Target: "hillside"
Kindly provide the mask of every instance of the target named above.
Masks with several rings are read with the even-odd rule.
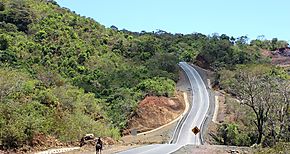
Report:
[[[285,47],[287,48],[280,48],[275,51],[271,51],[265,50],[262,51],[262,55],[266,56],[267,57],[271,58],[271,62],[273,65],[277,65],[283,67],[289,67],[290,65],[290,51],[289,47]]]
[[[71,141],[78,141],[84,134],[93,132],[98,136],[108,136],[118,139],[120,135],[119,131],[125,127],[127,118],[134,110],[138,102],[148,93],[171,96],[174,90],[174,84],[177,59],[172,54],[167,54],[168,59],[163,64],[168,66],[168,70],[155,66],[154,62],[159,60],[162,53],[155,54],[154,47],[150,42],[152,38],[144,36],[142,42],[137,37],[126,34],[111,29],[107,29],[92,19],[79,16],[66,9],[61,8],[53,2],[36,0],[19,1],[15,0],[1,0],[0,23],[1,27],[0,42],[1,49],[0,54],[0,84],[1,90],[0,95],[1,105],[0,128],[1,148],[20,148],[24,143],[34,147],[33,138],[39,134],[51,135],[64,142]],[[121,53],[123,49],[119,47],[122,42],[131,47],[130,53],[136,55],[136,60],[125,56]],[[158,82],[151,83],[154,76]],[[148,53],[144,49],[153,53]]]
[[[199,33],[187,34],[173,34],[160,30],[156,32],[131,32],[125,29],[121,30],[114,26],[107,28],[90,18],[84,17],[60,6],[52,0],[0,0],[0,145],[0,149],[17,149],[25,147],[42,146],[34,142],[37,136],[53,137],[65,143],[76,143],[84,134],[93,132],[98,136],[105,136],[119,139],[122,131],[128,127],[128,120],[136,111],[138,103],[147,96],[157,96],[170,97],[174,95],[175,84],[178,79],[178,68],[176,64],[180,61],[189,61],[212,70],[231,69],[238,65],[245,64],[270,63],[260,52],[262,47],[254,43],[248,44],[245,35],[238,38],[215,34],[208,36]]]

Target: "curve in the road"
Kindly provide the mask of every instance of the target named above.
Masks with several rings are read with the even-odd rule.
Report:
[[[187,115],[183,117],[182,122],[180,122],[174,134],[173,144],[157,144],[144,146],[137,148],[132,149],[119,153],[122,154],[133,154],[137,154],[141,153],[143,154],[147,153],[154,154],[160,154],[171,153],[177,150],[183,146],[187,144],[191,144],[200,145],[201,143],[200,136],[201,132],[197,135],[193,135],[192,128],[196,126],[202,129],[201,127],[204,120],[206,118],[209,107],[209,95],[205,84],[197,71],[191,66],[184,62],[180,62],[179,65],[183,70],[186,74],[189,80],[191,85],[193,98],[191,107]]]
[[[201,141],[199,135],[199,133],[197,136],[192,134],[192,128],[196,126],[201,129],[201,126],[203,121],[206,117],[207,112],[209,107],[209,97],[207,89],[202,79],[198,73],[193,67],[189,65],[184,62],[180,62],[180,66],[184,71],[188,77],[189,80],[193,91],[192,90],[193,94],[192,106],[190,111],[183,124],[180,129],[180,132],[177,139],[176,144],[183,144],[181,145],[190,144],[200,145]]]

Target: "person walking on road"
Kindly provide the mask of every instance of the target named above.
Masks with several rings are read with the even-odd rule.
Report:
[[[96,154],[101,154],[101,149],[102,151],[103,144],[100,137],[99,136],[96,140]]]

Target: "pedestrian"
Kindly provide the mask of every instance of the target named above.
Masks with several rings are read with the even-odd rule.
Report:
[[[103,144],[100,137],[99,136],[96,140],[96,154],[101,154],[101,149],[102,151]]]

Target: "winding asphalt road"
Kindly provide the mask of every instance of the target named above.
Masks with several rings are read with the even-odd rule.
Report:
[[[202,124],[206,118],[209,107],[209,95],[206,86],[198,72],[191,66],[184,62],[180,62],[179,65],[184,71],[188,77],[191,87],[193,95],[192,105],[187,114],[183,116],[175,130],[171,144],[154,144],[132,149],[125,151],[119,153],[122,154],[164,154],[171,153],[179,149],[185,145],[189,144],[198,145],[202,144],[200,133],[196,135],[193,134],[192,130],[196,125],[200,129],[202,129]]]

